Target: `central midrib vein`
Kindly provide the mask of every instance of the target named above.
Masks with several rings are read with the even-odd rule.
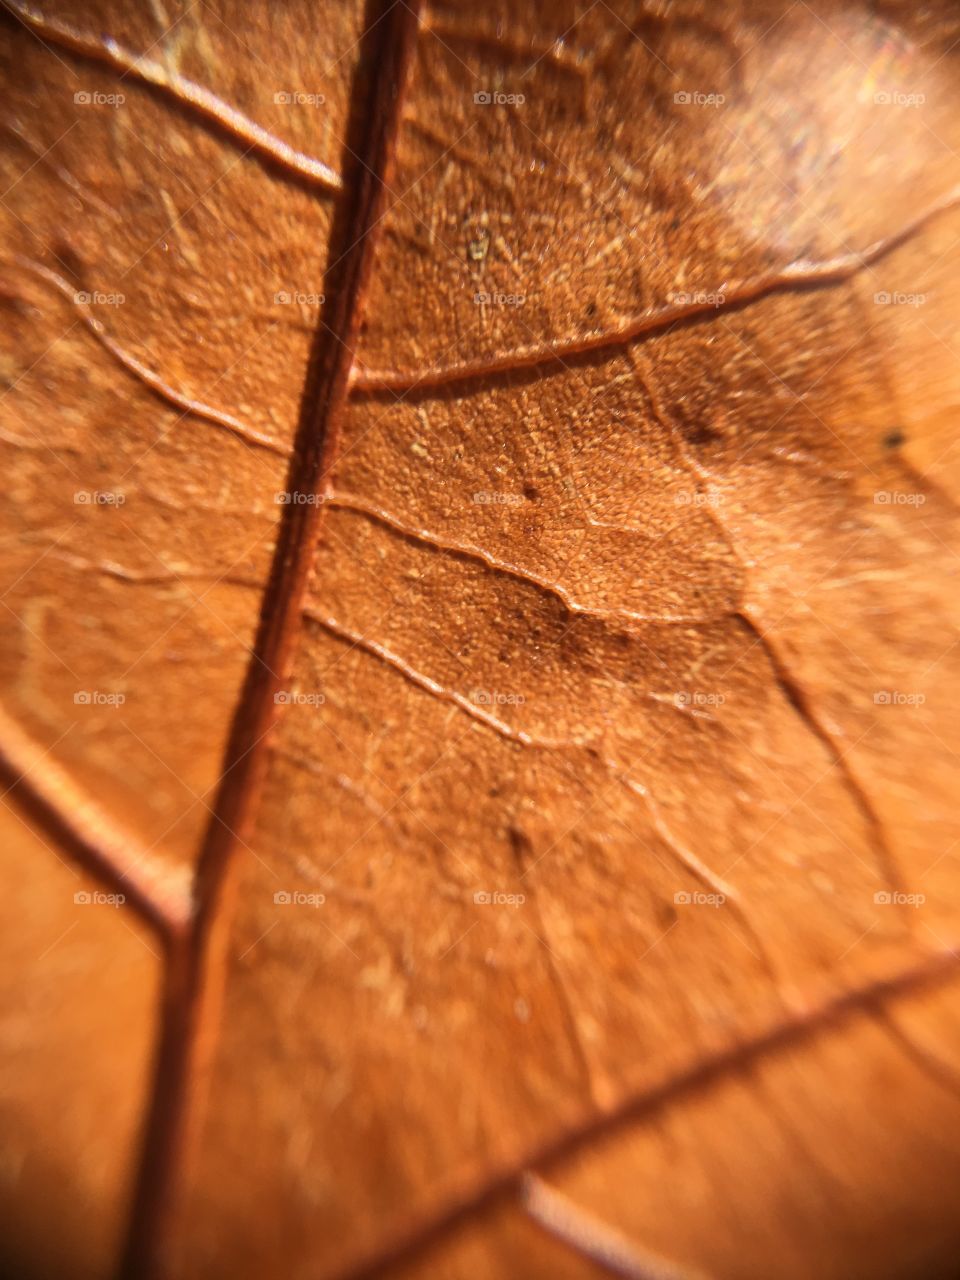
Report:
[[[169,1222],[188,1119],[190,1091],[200,1051],[201,1031],[210,1024],[223,987],[223,947],[229,925],[221,908],[230,874],[255,822],[266,765],[265,740],[281,706],[274,698],[292,664],[300,632],[306,586],[323,516],[323,503],[286,505],[252,654],[229,735],[216,799],[200,853],[194,885],[195,908],[188,926],[169,940],[162,1018],[151,1099],[121,1272],[129,1280],[159,1280],[166,1270],[160,1244],[169,1237]],[[306,378],[297,437],[287,481],[288,490],[317,494],[326,485],[335,463],[365,291],[373,260],[377,228],[386,205],[388,181],[400,119],[401,103],[419,23],[420,0],[376,0],[368,6],[346,135],[345,196],[335,209],[325,281],[327,299]],[[361,100],[373,85],[369,106]]]

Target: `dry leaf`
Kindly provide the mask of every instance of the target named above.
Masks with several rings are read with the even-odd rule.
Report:
[[[954,994],[958,921],[956,501],[960,19],[951,3],[574,3],[162,4],[5,1],[0,271],[2,511],[4,1001],[2,1036],[4,1264],[15,1276],[327,1280],[849,1277],[948,1277],[960,1258],[960,1026]]]

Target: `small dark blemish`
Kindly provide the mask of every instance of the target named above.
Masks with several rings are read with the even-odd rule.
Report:
[[[659,926],[663,929],[667,929],[673,926],[676,922],[678,918],[677,912],[675,906],[667,901],[661,900],[656,900],[654,908],[654,912]]]
[[[701,421],[694,424],[684,432],[689,443],[698,446],[704,446],[712,443],[720,438],[720,434],[709,424]]]
[[[54,256],[74,282],[83,286],[85,274],[84,264],[80,256],[72,246],[64,240],[60,240],[52,246]]]
[[[532,842],[527,834],[515,826],[510,825],[507,829],[507,834],[514,856],[521,865],[534,853]]]
[[[528,484],[523,487],[523,495],[528,501],[535,502],[540,500],[541,496],[540,492],[533,484]]]
[[[883,437],[883,443],[886,448],[893,449],[901,447],[905,442],[905,436],[903,432],[900,428],[893,428]]]

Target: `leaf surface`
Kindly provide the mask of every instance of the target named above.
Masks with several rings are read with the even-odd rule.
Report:
[[[960,30],[950,6],[535,4],[471,10],[458,5],[161,11],[13,9],[4,34],[15,98],[7,122],[3,295],[11,316],[1,439],[13,479],[5,503],[28,536],[5,544],[7,689],[0,742],[20,815],[52,850],[12,842],[11,875],[54,849],[130,899],[70,968],[80,983],[125,918],[163,959],[80,1007],[85,1025],[114,1020],[117,1158],[89,1192],[99,1230],[72,1243],[90,1274],[103,1274],[124,1227],[127,1276],[293,1277],[898,1276],[954,1274],[960,1165],[955,976],[957,853],[956,347],[960,118],[954,98]],[[105,1067],[88,1048],[66,1143],[102,1093]],[[29,1212],[16,1247],[30,1255],[37,1189],[12,1182]],[[68,1221],[78,1190],[36,1182]],[[34,1053],[56,1055],[54,1029],[38,1017]],[[143,1079],[149,1019],[156,1018],[154,1072]],[[29,1150],[33,1101],[13,1102]]]

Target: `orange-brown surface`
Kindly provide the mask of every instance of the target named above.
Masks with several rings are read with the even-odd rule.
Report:
[[[599,0],[163,3],[6,0],[0,15],[0,309],[2,917],[0,1264],[17,1277],[143,1280],[598,1280],[604,1274],[684,1280],[943,1278],[960,1267],[960,928],[958,488],[960,401],[960,19],[953,4]]]

